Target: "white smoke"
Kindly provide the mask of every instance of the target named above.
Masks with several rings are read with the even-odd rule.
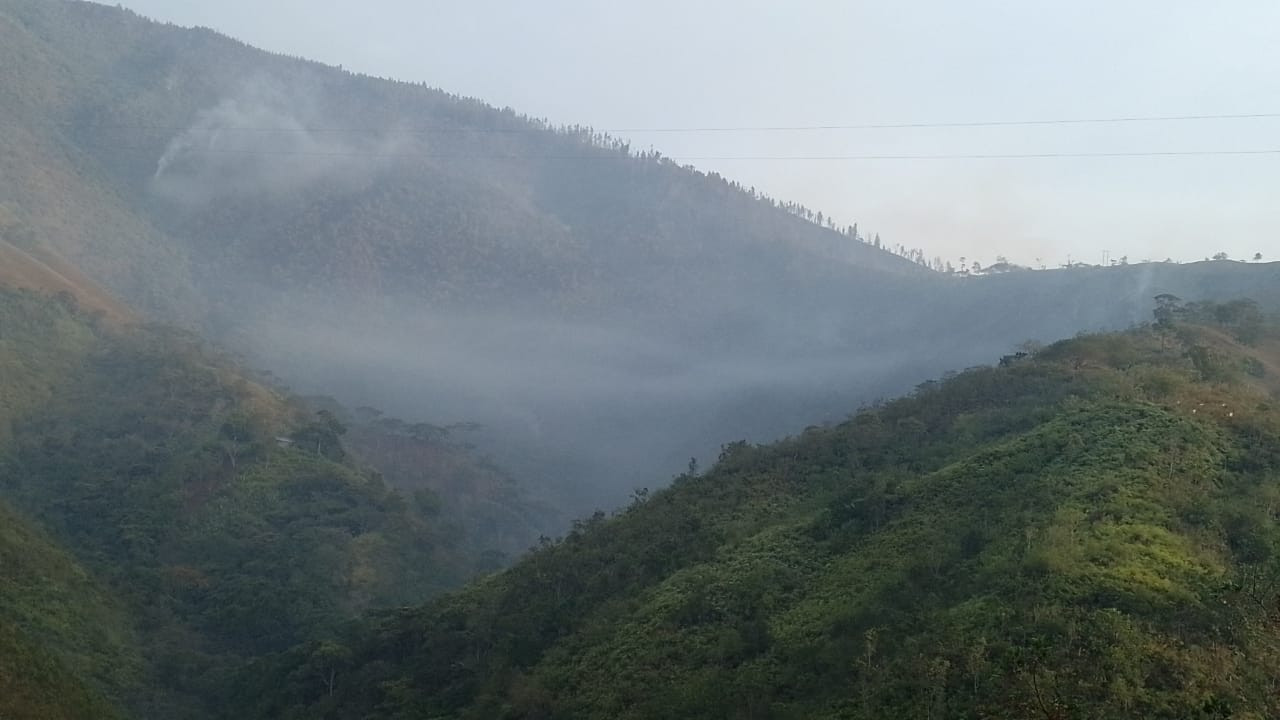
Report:
[[[405,134],[392,131],[334,126],[303,92],[295,88],[283,89],[274,81],[259,79],[245,83],[238,92],[199,114],[193,123],[171,140],[156,165],[151,184],[152,191],[163,198],[188,204],[203,204],[219,198],[284,194],[299,190],[321,181],[337,182],[354,190],[369,181],[378,171],[409,154],[423,151],[419,143],[411,143]]]

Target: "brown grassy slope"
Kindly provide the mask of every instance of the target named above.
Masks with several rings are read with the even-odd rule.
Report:
[[[1195,326],[1184,329],[1195,342],[1208,347],[1222,357],[1250,358],[1262,366],[1263,372],[1261,376],[1243,375],[1240,380],[1250,387],[1264,395],[1280,398],[1280,338],[1268,334],[1252,345],[1244,344],[1227,332],[1220,328],[1205,326]]]
[[[191,290],[183,254],[143,218],[91,158],[64,137],[68,129],[83,121],[83,96],[101,85],[95,72],[103,72],[111,63],[94,63],[74,52],[56,48],[34,19],[45,14],[65,15],[74,7],[66,3],[0,3],[0,77],[0,175],[0,230],[6,217],[58,254],[145,312],[154,312],[186,299]],[[128,52],[132,46],[116,37],[116,54]],[[29,246],[9,235],[8,240],[24,248]],[[110,28],[99,27],[99,35]]]
[[[126,306],[117,300],[73,266],[52,252],[44,249],[24,250],[0,239],[0,284],[14,288],[27,289],[49,294],[66,292],[74,296],[80,307],[91,313],[101,313],[103,318],[116,325],[128,324],[137,321],[137,316]]]

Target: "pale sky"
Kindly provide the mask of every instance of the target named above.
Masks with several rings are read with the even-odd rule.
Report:
[[[652,0],[630,3],[589,0],[362,0],[124,0],[124,5],[155,19],[214,28],[251,44],[372,74],[428,84],[556,122],[592,125],[598,129],[799,126],[1280,113],[1280,1],[1005,0],[859,1]],[[1119,258],[1197,260],[1222,250],[1234,257],[1280,258],[1280,153],[1230,156],[963,160],[689,160],[785,200],[794,200],[897,242],[952,260],[964,256],[989,264],[999,253],[1026,264]],[[615,133],[676,158],[743,156],[935,155],[1280,150],[1280,117],[1207,121],[776,132]]]

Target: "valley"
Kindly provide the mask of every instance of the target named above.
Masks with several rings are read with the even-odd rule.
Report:
[[[155,22],[124,8],[67,0],[0,0],[0,718],[228,718],[1259,718],[1280,715],[1276,514],[1280,456],[1280,263],[1215,260],[958,274],[807,208],[589,127],[554,123],[417,83],[378,78],[255,48],[211,30]]]

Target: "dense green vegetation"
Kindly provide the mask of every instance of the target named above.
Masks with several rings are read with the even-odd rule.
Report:
[[[186,333],[158,327],[105,327],[66,294],[56,297],[0,287],[0,361],[3,365],[3,433],[0,437],[0,495],[45,529],[41,532],[0,504],[0,620],[6,644],[49,653],[30,666],[40,682],[57,683],[70,676],[122,707],[146,717],[206,717],[234,693],[234,676],[248,660],[329,635],[337,626],[367,609],[416,603],[495,565],[503,555],[485,541],[493,531],[472,532],[467,514],[441,521],[464,496],[472,504],[487,495],[462,476],[426,503],[388,487],[379,474],[354,464],[341,443],[345,428],[328,410],[315,414],[245,379],[235,365]],[[485,464],[454,447],[451,461],[460,473]],[[537,528],[510,527],[511,543],[536,537]],[[523,512],[517,492],[508,486],[505,497],[513,513]],[[47,698],[47,686],[39,685],[30,694]]]
[[[1280,596],[1280,533],[1274,520],[1280,493],[1280,419],[1276,378],[1255,369],[1275,362],[1276,328],[1251,324],[1256,305],[1179,305],[1171,320],[1126,334],[1081,337],[920,386],[914,394],[772,446],[729,445],[706,475],[689,475],[609,519],[599,514],[505,572],[421,608],[378,615],[340,640],[324,682],[306,671],[323,647],[307,645],[275,660],[254,710],[261,717],[617,718],[1038,717],[1263,718],[1280,713],[1274,682],[1280,663],[1275,604]]]
[[[0,717],[663,717],[1277,717],[1277,623],[1280,340],[1257,304],[1179,301],[1251,294],[1266,307],[1280,306],[1280,265],[1167,264],[959,279],[932,274],[822,223],[819,215],[582,128],[561,128],[421,86],[369,78],[256,50],[211,32],[158,25],[115,7],[60,0],[0,0],[0,420]],[[1156,324],[1127,334],[1085,336],[920,386],[912,395],[774,445],[730,443],[706,475],[692,467],[665,492],[638,491],[626,511],[589,517],[509,570],[421,606],[422,601],[503,564],[558,513],[610,501],[623,487],[740,432],[760,438],[1034,338],[1052,338],[1144,320],[1158,292]],[[534,494],[466,445],[467,430],[399,420],[265,388],[191,333],[132,322],[137,316],[77,273],[84,271],[149,317],[201,329],[217,341],[278,362],[291,381],[443,424],[472,418],[473,402],[525,433],[504,455],[541,483]]]
[[[64,668],[57,659],[22,633],[17,627],[5,620],[0,620],[0,712],[13,720],[99,720],[119,717],[114,707],[88,689]]]
[[[367,406],[348,411],[330,400],[325,402],[349,429],[342,441],[359,463],[377,469],[388,484],[403,493],[425,515],[441,522],[444,534],[454,538],[469,555],[483,559],[485,569],[496,569],[526,551],[541,534],[569,524],[564,509],[548,507],[532,500],[523,486],[488,457],[479,456],[467,437],[483,430],[473,422],[441,427],[427,423],[409,423]]]
[[[0,716],[13,719],[115,717],[116,710],[100,689],[118,688],[136,681],[141,662],[134,650],[131,626],[121,607],[111,599],[109,593],[49,538],[34,529],[30,524],[0,501]]]

